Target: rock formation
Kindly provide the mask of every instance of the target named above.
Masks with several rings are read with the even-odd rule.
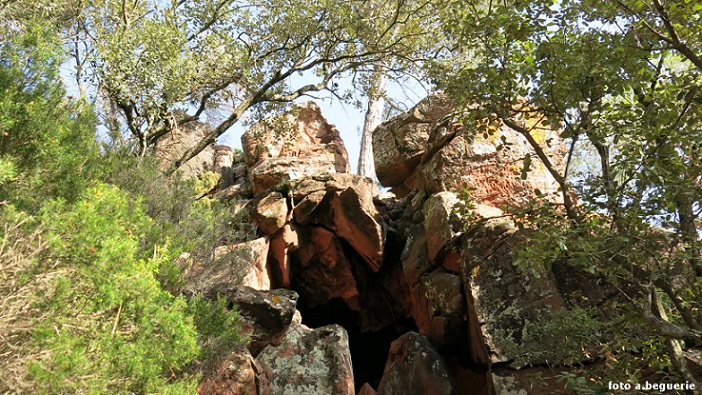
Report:
[[[576,363],[595,363],[591,351],[595,345],[583,342],[539,345],[539,352],[531,352],[539,338],[530,332],[534,324],[585,300],[606,306],[607,291],[596,285],[597,279],[568,269],[565,264],[529,276],[513,264],[515,255],[529,237],[529,229],[519,229],[502,212],[506,205],[522,205],[538,194],[556,193],[556,183],[535,158],[526,174],[520,169],[525,157],[533,154],[520,134],[501,126],[491,135],[473,134],[458,122],[451,103],[441,94],[428,97],[410,110],[381,124],[374,134],[378,179],[395,193],[381,195],[371,180],[349,174],[345,148],[335,127],[325,121],[316,105],[308,103],[253,127],[243,136],[244,158],[223,155],[217,165],[229,185],[218,196],[230,200],[233,212],[248,210],[259,231],[259,239],[218,248],[212,253],[219,258],[207,267],[186,258],[186,293],[228,297],[246,319],[245,332],[251,337],[246,350],[232,350],[204,376],[199,394],[462,394],[547,394],[564,389],[554,378]],[[556,166],[562,166],[563,143],[556,130],[542,129],[539,138],[549,143],[547,152]],[[543,388],[527,382],[534,373],[544,378]],[[470,189],[473,205],[467,205],[459,190]]]

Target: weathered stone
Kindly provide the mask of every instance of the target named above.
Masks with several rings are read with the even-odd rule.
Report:
[[[475,201],[497,207],[513,204],[524,204],[534,199],[536,189],[558,202],[558,185],[540,160],[523,135],[503,125],[490,134],[471,130],[456,120],[446,117],[452,110],[449,103],[442,99],[442,95],[433,95],[428,97],[411,110],[385,122],[375,131],[374,142],[376,160],[377,175],[382,185],[391,187],[400,196],[413,190],[425,189],[430,194],[443,191],[455,191],[468,187]],[[534,120],[525,120],[528,127],[534,126],[532,134],[557,170],[562,171],[564,166],[565,145],[558,130],[541,125],[531,125]],[[522,179],[522,165],[526,156],[531,158],[531,165],[525,175],[527,179]],[[417,114],[434,113],[430,117],[413,116]]]
[[[297,223],[307,225],[321,225],[332,231],[340,238],[345,240],[363,259],[373,271],[377,271],[382,264],[384,231],[381,218],[373,202],[374,185],[368,178],[344,174],[329,174],[302,179],[293,185],[294,217]]]
[[[216,145],[213,147],[214,151],[214,158],[213,171],[221,175],[220,189],[224,189],[234,184],[235,177],[231,167],[234,165],[235,153],[231,147],[223,145]]]
[[[258,194],[281,183],[317,174],[332,173],[349,173],[348,155],[337,129],[326,121],[317,105],[311,101],[297,106],[285,113],[269,118],[250,128],[242,137],[242,145],[244,149],[246,163],[250,170],[249,175],[253,188],[254,194]]]
[[[541,271],[538,276],[528,275],[512,264],[514,256],[524,241],[524,235],[516,230],[509,220],[495,219],[486,222],[482,229],[467,233],[464,237],[463,283],[470,295],[467,308],[469,312],[475,311],[482,335],[488,349],[492,363],[502,363],[517,359],[518,346],[521,342],[523,332],[527,322],[534,322],[546,307],[561,308],[564,304],[551,272]],[[528,362],[539,363],[544,361],[533,360]],[[479,360],[481,356],[473,356]]]
[[[438,256],[443,250],[445,245],[452,239],[459,234],[461,224],[457,222],[453,212],[454,206],[460,201],[453,192],[441,192],[431,196],[426,202],[424,207],[425,217],[425,231],[427,243],[428,256],[431,261],[436,261]]]
[[[282,289],[278,289],[267,291],[257,291],[247,287],[239,287],[235,289],[213,289],[207,297],[212,298],[219,296],[225,296],[230,303],[237,306],[240,315],[244,318],[243,335],[249,338],[248,349],[255,357],[265,347],[271,345],[279,345],[293,321],[298,295],[293,291]]]
[[[334,162],[334,156],[327,153],[317,155],[304,157],[284,157],[268,159],[259,163],[249,170],[249,179],[251,183],[254,196],[264,193],[274,187],[284,187],[292,181],[313,175],[331,173],[335,173]]]
[[[301,324],[292,325],[280,346],[270,346],[263,350],[257,357],[257,362],[261,365],[263,376],[263,383],[261,395],[267,394],[306,395],[314,394],[325,395],[354,395],[354,381],[347,333],[343,328],[337,325],[330,325],[312,330]]]
[[[457,392],[444,360],[431,344],[426,337],[413,332],[408,332],[392,343],[382,379],[378,388],[378,394],[383,395],[455,395]]]
[[[302,233],[300,247],[297,252],[299,267],[294,269],[295,274],[292,281],[294,286],[309,307],[314,307],[327,302],[333,298],[341,298],[347,301],[358,296],[358,292],[351,268],[339,240],[332,232],[320,227],[304,228]]]
[[[374,158],[377,177],[383,186],[395,186],[402,185],[419,163],[425,150],[430,133],[435,123],[453,110],[450,102],[444,94],[436,94],[428,97],[421,101],[413,108],[391,119],[384,122],[374,130],[373,135]]]
[[[435,154],[430,157],[422,167],[422,175],[425,183],[424,187],[431,193],[446,190],[455,190],[465,187],[470,190],[472,198],[478,202],[500,208],[505,205],[523,205],[534,199],[534,191],[538,189],[541,193],[550,194],[557,192],[559,186],[521,134],[505,126],[501,126],[491,135],[487,136],[477,133],[468,141],[464,131],[459,132],[440,147]],[[556,168],[562,170],[564,165],[565,146],[556,129],[539,128],[535,136]],[[529,170],[526,174],[526,179],[522,179],[523,162],[526,155],[532,158]]]
[[[216,361],[216,365],[209,371],[205,371],[197,389],[198,395],[258,395],[257,382],[257,377],[259,370],[256,362],[246,348],[231,352]]]
[[[420,333],[427,335],[434,345],[441,348],[450,345],[456,345],[461,343],[462,331],[464,326],[463,318],[466,314],[466,309],[461,280],[460,276],[437,270],[421,278],[422,299],[426,304],[424,321],[429,323],[429,328],[420,328]]]
[[[266,263],[268,248],[268,241],[264,238],[259,238],[254,240],[227,246],[222,246],[215,248],[212,260],[200,260],[188,259],[188,265],[184,273],[185,284],[183,288],[184,292],[191,294],[207,294],[213,289],[235,288],[242,283],[253,288],[262,290],[270,289],[270,281],[266,267]]]
[[[413,285],[418,283],[421,276],[431,271],[433,267],[427,255],[427,251],[426,238],[423,225],[414,225],[410,227],[404,249],[401,256],[403,271],[406,279],[409,285]]]
[[[176,127],[158,139],[153,150],[153,156],[159,160],[161,169],[167,169],[174,165],[175,162],[181,158],[185,151],[192,148],[196,145],[211,132],[212,128],[209,124],[196,121],[192,121]],[[197,155],[178,168],[186,178],[194,177],[208,171],[213,171],[214,167],[215,151],[213,144],[208,146]],[[186,112],[177,110],[171,112],[170,120],[173,125],[188,116]]]
[[[274,287],[290,288],[291,282],[291,273],[289,252],[296,250],[299,246],[299,238],[297,232],[297,226],[293,223],[288,223],[271,237],[268,259],[268,266]]]
[[[217,157],[214,159],[220,161],[215,163],[215,171],[217,171],[219,166],[219,171],[222,176],[222,181],[221,190],[215,193],[214,198],[221,200],[250,199],[253,195],[252,188],[248,178],[248,170],[246,165],[243,160],[243,154],[231,152],[232,162],[228,169],[225,165],[229,158],[225,155],[223,158]]]
[[[251,214],[252,219],[256,221],[260,230],[268,235],[272,235],[284,226],[288,219],[288,205],[287,198],[279,192],[272,192],[265,196],[254,200],[254,208]]]

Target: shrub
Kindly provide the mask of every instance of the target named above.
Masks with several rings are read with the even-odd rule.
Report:
[[[59,394],[185,393],[193,393],[196,383],[195,378],[181,375],[182,368],[198,355],[197,334],[192,317],[188,314],[186,301],[163,290],[154,275],[167,253],[167,246],[156,246],[150,259],[139,258],[139,240],[151,221],[138,205],[130,204],[128,195],[113,186],[101,184],[87,189],[75,205],[59,200],[47,204],[39,216],[46,247],[33,260],[33,267],[24,273],[31,279],[25,286],[32,288],[31,309],[36,312],[26,353],[31,354],[28,372],[36,393]],[[32,353],[31,349],[42,351]]]

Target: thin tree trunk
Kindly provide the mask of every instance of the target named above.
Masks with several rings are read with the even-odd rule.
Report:
[[[384,92],[387,80],[387,73],[381,64],[376,64],[372,80],[371,92],[369,94],[369,100],[362,134],[357,173],[362,176],[373,178],[375,177],[375,172],[372,139],[372,133],[381,122],[385,103],[385,99]]]

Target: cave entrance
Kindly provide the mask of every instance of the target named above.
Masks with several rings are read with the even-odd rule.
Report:
[[[315,328],[332,324],[337,324],[345,328],[349,337],[349,345],[354,375],[354,382],[356,393],[366,383],[377,389],[383,373],[391,343],[406,332],[418,330],[412,318],[402,318],[389,325],[372,332],[362,332],[361,327],[361,313],[353,310],[340,298],[334,298],[322,305],[310,308],[302,297],[298,302],[298,309],[302,316],[303,324],[311,328]]]

